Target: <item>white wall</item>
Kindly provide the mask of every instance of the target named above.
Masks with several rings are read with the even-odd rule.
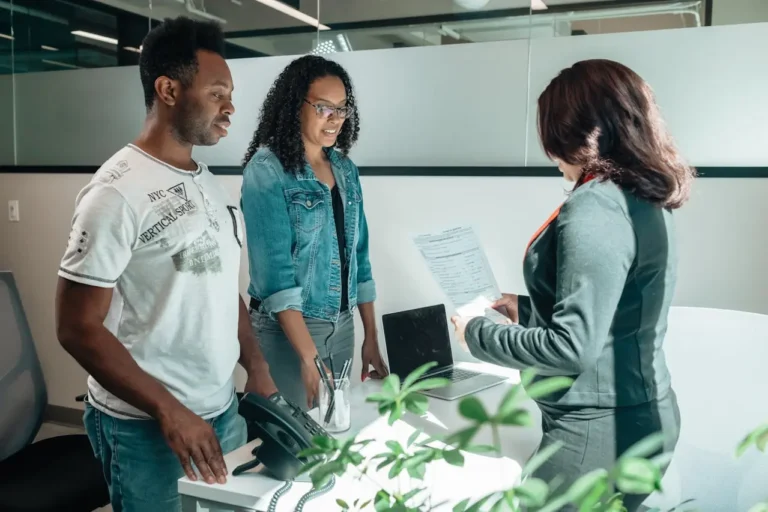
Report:
[[[584,57],[614,57],[632,66],[652,82],[671,128],[686,156],[696,165],[768,165],[768,151],[762,119],[768,118],[768,68],[758,65],[768,44],[768,23],[745,26],[532,40],[531,98],[528,94],[528,41],[348,53],[338,56],[356,81],[362,113],[362,137],[353,155],[359,165],[525,165],[546,165],[533,131],[534,100],[546,83],[562,67]],[[378,313],[445,301],[408,239],[408,233],[466,221],[476,225],[502,289],[522,292],[521,259],[527,239],[564,197],[565,183],[556,178],[487,178],[363,177],[363,184],[372,237],[372,258],[379,286]],[[675,304],[768,312],[768,275],[763,272],[768,234],[761,226],[768,217],[768,180],[704,179],[697,182],[690,204],[679,213],[680,272]],[[135,68],[48,73],[49,87],[36,75],[17,75],[19,164],[98,164],[137,133],[144,112]],[[71,398],[85,389],[85,373],[60,349],[54,334],[53,303],[58,263],[65,246],[75,196],[89,175],[0,174],[0,206],[10,199],[20,199],[21,223],[0,222],[0,267],[14,270],[41,358],[52,405],[74,406]],[[239,60],[231,63],[237,85],[236,111],[231,135],[217,146],[196,153],[211,165],[235,165],[239,163],[256,122],[257,107],[274,77],[290,58]],[[239,195],[239,177],[220,177],[233,196]],[[244,291],[248,279],[244,259],[241,276]]]
[[[712,25],[721,25],[751,23],[768,21],[768,1],[764,0],[713,0],[713,6]]]

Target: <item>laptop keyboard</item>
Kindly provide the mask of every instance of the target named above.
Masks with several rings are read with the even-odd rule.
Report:
[[[477,372],[461,369],[454,368],[443,371],[436,374],[433,374],[429,377],[436,377],[449,379],[451,383],[456,383],[479,375]]]

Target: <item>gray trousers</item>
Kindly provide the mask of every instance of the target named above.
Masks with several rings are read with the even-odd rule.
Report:
[[[565,490],[582,475],[599,468],[612,470],[618,457],[638,441],[654,433],[663,432],[665,436],[664,452],[674,451],[680,433],[680,414],[675,394],[671,389],[668,394],[660,400],[636,406],[600,409],[575,409],[567,410],[539,405],[542,412],[542,425],[543,435],[539,450],[559,441],[565,444],[532,475],[549,483],[557,477],[564,479],[561,490]],[[628,512],[638,511],[648,495],[624,495],[624,504]],[[567,507],[560,510],[575,511],[575,507]]]
[[[288,400],[306,410],[306,393],[301,376],[300,361],[293,347],[277,321],[273,320],[267,315],[252,310],[250,314],[252,327],[269,366],[271,375],[280,393]],[[353,314],[348,312],[341,314],[337,323],[304,317],[307,327],[317,348],[319,356],[335,377],[339,375],[346,360],[353,358],[355,337]]]

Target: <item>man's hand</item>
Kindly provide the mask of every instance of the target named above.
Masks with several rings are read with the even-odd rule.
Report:
[[[369,377],[373,379],[382,379],[389,375],[389,371],[381,355],[377,338],[375,335],[366,335],[364,339],[361,352],[362,360],[362,365],[361,380],[364,381]],[[370,366],[373,366],[374,370],[369,372]]]
[[[278,392],[278,390],[272,378],[267,365],[264,364],[259,367],[252,369],[249,373],[244,389],[245,392],[250,393],[254,393],[267,398]]]
[[[161,430],[169,446],[177,456],[188,478],[193,481],[198,480],[192,465],[193,461],[204,480],[209,484],[218,483],[222,484],[226,483],[226,476],[228,472],[223,458],[222,451],[214,430],[207,422],[184,406],[179,405],[158,415]]]
[[[507,317],[514,323],[519,323],[518,299],[518,295],[514,294],[509,294],[503,293],[501,299],[498,300],[491,306],[496,310]]]

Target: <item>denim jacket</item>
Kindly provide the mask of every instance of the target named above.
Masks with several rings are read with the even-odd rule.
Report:
[[[250,275],[249,295],[261,302],[260,312],[275,319],[277,313],[288,309],[302,312],[305,317],[337,322],[340,313],[342,272],[330,188],[318,180],[309,165],[296,174],[286,172],[274,152],[262,147],[246,165],[243,175],[241,207],[245,219]],[[349,306],[352,311],[360,304],[374,301],[376,295],[369,255],[368,232],[358,168],[352,162],[333,149],[328,154],[336,182],[344,202],[344,218],[349,279]]]

